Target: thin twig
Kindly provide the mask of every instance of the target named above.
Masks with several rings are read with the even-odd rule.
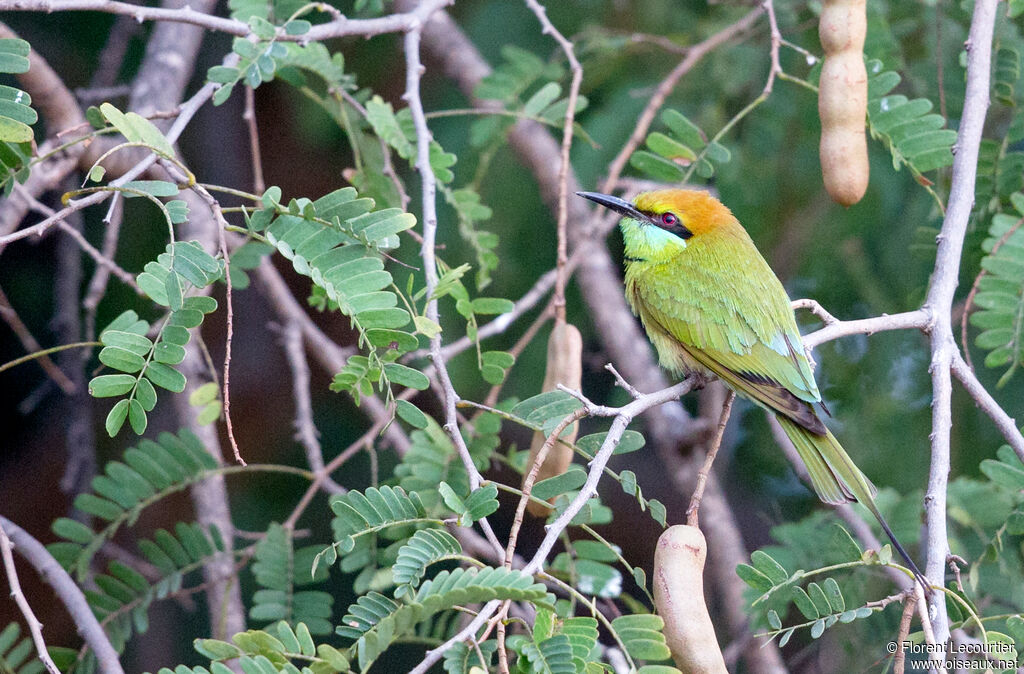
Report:
[[[89,243],[79,231],[65,221],[60,221],[58,227],[69,235],[81,248],[87,254],[97,263],[97,273],[102,273],[104,279],[112,273],[121,281],[141,296],[145,295],[139,287],[133,275],[115,263],[112,258],[99,251]],[[105,282],[100,288],[101,294],[105,286]],[[105,234],[104,243],[108,240]],[[115,236],[117,231],[115,227]]]
[[[405,189],[404,185],[397,174],[393,162],[391,148],[383,138],[378,137],[381,149],[383,161],[382,171],[391,181],[394,186],[399,197],[400,206],[402,210],[407,210],[410,202],[410,198]],[[342,87],[337,91],[343,99],[365,118],[369,118],[366,108],[346,90]],[[420,244],[419,235],[410,230],[409,232]]]
[[[639,398],[642,394],[638,390],[622,377],[622,376],[611,363],[607,363],[605,367],[614,377],[617,385],[624,389],[626,391],[635,399]]]
[[[929,653],[943,653],[946,647],[947,641],[938,642],[934,630],[933,625],[936,620],[934,616],[929,617],[929,605],[925,597],[923,589],[919,583],[914,583],[913,588],[916,599],[915,603],[917,607],[925,638],[926,643],[931,647]],[[936,667],[938,674],[947,674],[946,668],[941,664],[942,660],[938,659],[940,664]]]
[[[770,30],[770,70],[768,79],[763,90],[763,95],[771,94],[776,76],[783,73],[780,63],[779,56],[779,51],[782,41],[781,34],[777,24],[776,17],[774,9],[773,0],[763,0],[762,5],[766,12],[768,17]]]
[[[536,16],[542,25],[542,33],[550,35],[556,40],[568,60],[572,75],[567,107],[564,118],[561,151],[561,160],[558,179],[557,252],[557,272],[554,296],[555,317],[558,324],[565,323],[565,291],[568,279],[567,260],[567,236],[566,229],[568,217],[568,209],[567,205],[568,193],[569,156],[572,143],[576,104],[582,79],[582,68],[575,55],[573,44],[558,31],[548,18],[545,7],[536,0],[525,0],[526,4]]]
[[[897,647],[894,659],[894,674],[904,674],[906,653],[903,648],[903,644],[908,637],[912,619],[917,601],[917,594],[908,594],[904,600],[904,604],[900,622],[895,642]]]
[[[249,25],[242,21],[219,17],[194,10],[188,5],[178,8],[150,7],[112,0],[1,0],[0,11],[31,11],[48,13],[74,11],[95,11],[129,16],[140,22],[145,21],[175,22],[189,24],[239,37],[248,37],[251,32]],[[393,14],[373,19],[349,19],[340,15],[329,22],[316,25],[304,35],[289,35],[281,29],[275,37],[278,41],[306,42],[317,42],[332,38],[350,36],[362,36],[367,37],[389,33],[408,31],[412,26],[417,25],[438,8],[451,4],[452,0],[426,0],[414,12]]]
[[[211,210],[217,231],[219,253],[222,257],[224,264],[226,319],[225,356],[223,363],[222,399],[223,407],[223,412],[228,438],[233,452],[234,460],[244,467],[246,463],[242,457],[233,430],[233,426],[230,411],[230,366],[232,354],[233,330],[233,313],[232,284],[230,272],[230,256],[226,239],[226,230],[229,224],[224,217],[220,204],[205,188],[198,184],[191,187],[207,204]]]
[[[765,10],[762,6],[751,11],[741,19],[688,49],[686,55],[658,86],[639,117],[636,125],[629,138],[609,167],[608,175],[601,187],[602,192],[609,193],[614,189],[621,173],[633,152],[644,139],[657,113],[680,79],[696,66],[707,54],[750,28]]]
[[[421,247],[421,257],[424,269],[427,301],[426,316],[436,324],[439,320],[438,302],[434,294],[438,281],[435,251],[437,228],[436,193],[436,180],[430,161],[430,146],[431,136],[424,113],[420,90],[420,80],[424,70],[420,58],[420,46],[423,23],[418,23],[405,33],[404,50],[406,62],[406,89],[403,97],[409,107],[416,132],[417,144],[416,168],[421,178],[422,188],[423,243]],[[482,480],[459,428],[456,407],[459,398],[452,384],[441,349],[441,337],[439,333],[430,339],[431,359],[435,368],[436,378],[442,389],[445,421],[444,429],[456,448],[468,475],[471,490],[478,489]],[[483,530],[498,552],[504,548],[486,526]],[[431,3],[423,2],[421,7]]]
[[[98,191],[77,199],[70,200],[64,208],[34,225],[0,237],[0,252],[11,242],[32,236],[41,236],[71,214],[87,207],[101,202],[118,192]],[[208,83],[201,88],[189,99],[178,108],[175,121],[164,135],[171,144],[175,143],[188,124],[201,106],[207,102],[219,85]],[[110,187],[118,187],[137,178],[150,168],[157,160],[157,155],[149,154],[125,172],[118,178],[110,183]],[[233,54],[225,58],[224,65],[237,64],[238,56]],[[0,10],[4,9],[4,2],[0,0]],[[22,5],[18,9],[26,9]]]
[[[48,356],[20,318],[1,289],[0,290],[0,315],[16,335],[28,354],[37,354],[36,359],[41,367],[47,375],[51,379],[67,394],[73,394],[76,389],[75,385]]]
[[[318,474],[325,471],[325,464],[317,430],[313,418],[313,411],[310,393],[310,373],[304,350],[301,328],[292,322],[283,329],[282,340],[289,365],[292,371],[293,394],[295,402],[295,419],[296,439],[303,445],[310,468]],[[340,494],[347,491],[328,476],[324,481],[324,489],[332,494]]]
[[[330,474],[369,444],[371,444],[387,420],[379,420],[371,428],[328,463],[323,470],[317,473],[313,481],[290,515],[285,521],[285,525],[293,528],[316,494],[329,478]]]
[[[686,512],[687,524],[694,527],[698,526],[698,513],[705,486],[715,458],[722,441],[724,433],[736,395],[731,389],[727,394],[723,405],[719,421],[714,435],[709,446],[704,463],[698,474],[697,483]]]
[[[242,117],[246,124],[248,132],[253,175],[253,189],[256,194],[262,195],[266,189],[261,156],[258,127],[255,110],[254,89],[246,85],[245,90],[245,105]]]
[[[518,536],[533,487],[542,466],[548,454],[566,428],[577,422],[588,414],[585,407],[580,407],[560,421],[541,447],[536,456],[522,485],[522,495],[519,500],[513,522],[511,527],[505,552],[505,567],[510,569],[515,551]]]
[[[515,302],[512,311],[499,315],[478,329],[476,341],[464,336],[442,347],[441,353],[446,359],[450,359],[468,349],[476,343],[492,336],[504,333],[521,315],[532,310],[554,285],[557,271],[553,269],[540,276],[530,289]],[[423,349],[409,353],[403,357],[404,361],[414,360],[420,358],[427,357],[431,354],[429,349]]]
[[[43,663],[47,671],[51,674],[59,674],[59,670],[49,655],[42,633],[42,624],[35,615],[21,588],[14,562],[11,542],[4,528],[0,525],[0,550],[10,590],[10,594],[14,599],[27,623],[38,657]]]

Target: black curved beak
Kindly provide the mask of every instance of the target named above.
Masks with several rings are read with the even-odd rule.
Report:
[[[599,193],[589,192],[576,192],[577,195],[585,198],[610,209],[626,217],[645,222],[648,218],[645,214],[636,209],[634,205],[618,197]]]

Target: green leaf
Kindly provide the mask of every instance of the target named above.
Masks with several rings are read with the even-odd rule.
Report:
[[[396,400],[396,412],[399,417],[415,428],[419,429],[423,429],[427,428],[429,422],[427,416],[413,404],[404,400]]]
[[[135,180],[123,184],[122,188],[126,190],[132,190],[142,192],[155,197],[159,197],[163,198],[175,196],[179,193],[178,187],[173,183],[160,180]],[[127,198],[136,197],[134,194],[127,193],[123,196]]]
[[[413,317],[414,324],[418,332],[431,339],[441,333],[442,330],[440,325],[425,316],[418,315]]]
[[[174,157],[175,153],[170,143],[155,125],[145,118],[133,112],[123,113],[112,105],[104,102],[99,108],[110,124],[129,141],[147,144],[155,150],[168,157]]]
[[[523,108],[523,113],[527,116],[534,117],[556,100],[561,94],[561,88],[557,83],[549,82],[542,87],[528,99]]]
[[[395,149],[402,158],[409,159],[414,156],[414,149],[398,122],[390,103],[386,103],[379,96],[375,96],[365,103],[367,121],[371,124],[376,134],[389,145]]]
[[[614,455],[627,454],[638,450],[645,446],[645,438],[638,432],[626,429],[623,433],[618,444],[613,452]],[[585,436],[576,440],[576,445],[591,456],[595,455],[603,443],[607,435],[606,431]]]
[[[186,384],[186,379],[184,375],[165,364],[155,362],[151,362],[145,371],[145,376],[155,385],[171,391],[175,393],[180,393],[184,391]]]
[[[1003,462],[990,459],[984,459],[980,465],[980,470],[996,484],[1016,492],[1024,490],[1024,469]]]
[[[0,141],[14,143],[28,143],[33,140],[34,134],[30,126],[7,117],[0,116]]]
[[[473,312],[477,314],[503,314],[508,313],[514,310],[515,306],[513,302],[504,298],[488,297],[481,297],[473,300],[471,304]]]
[[[294,36],[303,35],[309,32],[312,26],[310,22],[303,20],[293,20],[286,23],[284,27],[286,34]]]
[[[697,156],[696,152],[689,147],[675,140],[664,134],[655,132],[648,135],[646,142],[647,146],[653,151],[664,158],[671,160],[676,160],[680,159],[689,162],[695,160]]]
[[[554,674],[574,674],[576,671],[572,656],[572,647],[567,636],[563,635],[556,635],[543,641],[538,644],[530,641],[523,641],[522,654],[529,663],[532,671],[547,672]]]
[[[534,582],[532,577],[517,571],[500,568],[485,567],[479,570],[461,568],[441,572],[431,579],[424,581],[415,595],[407,603],[400,605],[375,591],[362,597],[350,607],[337,631],[343,637],[356,640],[354,647],[361,668],[364,672],[380,654],[396,639],[410,632],[417,624],[427,621],[439,612],[457,605],[486,602],[495,599],[508,599],[516,601],[528,601],[547,606],[545,586]]]
[[[392,383],[418,390],[426,390],[429,386],[429,379],[421,372],[412,368],[396,363],[388,363],[384,365],[384,372]]]
[[[751,560],[754,567],[771,580],[775,585],[784,582],[789,579],[789,574],[782,565],[769,555],[760,549],[751,553]]]
[[[217,383],[212,381],[204,384],[195,389],[189,396],[189,404],[196,407],[205,405],[219,398],[219,387]]]
[[[498,502],[496,497],[498,492],[497,487],[493,484],[487,484],[471,492],[464,502],[465,510],[465,516],[467,523],[481,520],[494,512],[498,509]]]
[[[332,523],[335,538],[342,553],[349,553],[355,544],[354,537],[368,532],[381,530],[393,525],[423,518],[425,514],[424,506],[415,492],[408,494],[402,489],[386,486],[379,489],[370,488],[362,492],[354,490],[343,496],[332,498],[330,505],[336,516]]]
[[[107,415],[105,422],[105,429],[110,437],[114,437],[120,430],[128,416],[130,404],[126,398],[117,402]]]
[[[109,367],[122,372],[133,373],[138,372],[146,366],[146,360],[141,356],[131,351],[117,347],[108,346],[101,350],[99,356],[100,362]]]
[[[674,109],[668,108],[661,113],[660,119],[680,141],[687,146],[698,149],[702,149],[705,143],[703,134],[699,128],[683,115]]]
[[[807,593],[814,605],[820,615],[825,616],[829,615],[834,612],[839,612],[834,610],[820,585],[815,582],[810,582],[807,587]]]
[[[658,616],[646,614],[620,616],[612,621],[612,628],[619,636],[620,640],[624,643],[629,654],[633,659],[658,661],[668,659],[671,655],[663,635],[664,621]]]
[[[90,382],[89,387],[89,394],[97,398],[121,396],[128,393],[134,387],[136,380],[133,376],[126,374],[118,374],[114,375],[104,375],[93,378]]]
[[[438,529],[424,529],[416,532],[398,551],[393,570],[393,580],[398,586],[406,585],[417,586],[430,564],[450,556],[461,554],[462,548],[456,539],[445,531]],[[396,592],[396,597],[401,597],[405,592]]]
[[[845,601],[838,585],[834,578],[828,577],[824,583],[824,591],[827,597],[833,613],[840,613],[845,611]]]
[[[5,38],[0,40],[0,72],[14,74],[21,74],[29,71],[30,64],[28,58],[31,49],[29,43],[23,40],[15,38]]]
[[[238,657],[243,651],[233,644],[213,639],[196,639],[193,643],[193,647],[199,654],[212,660],[226,660]]]
[[[872,136],[881,140],[893,156],[894,165],[907,164],[916,175],[952,164],[952,146],[955,141],[955,133],[950,130],[940,130],[945,124],[943,117],[930,113],[934,105],[926,99],[909,100],[903,95],[887,95],[900,81],[900,75],[890,71],[883,72],[879,61],[873,60],[868,62],[868,121]]]
[[[54,534],[66,540],[84,545],[91,543],[95,537],[95,533],[88,527],[81,523],[64,517],[56,519],[51,528]]]
[[[684,177],[684,171],[681,166],[658,155],[642,150],[637,150],[630,157],[630,165],[654,179],[662,182],[671,183],[681,182]]]
[[[790,589],[790,598],[807,620],[816,620],[821,614],[806,592],[802,588],[795,586]]]
[[[133,431],[138,435],[142,435],[145,431],[147,426],[147,418],[146,411],[138,400],[131,400],[128,410],[128,419]]]
[[[741,563],[737,565],[736,570],[737,575],[749,586],[762,593],[770,591],[774,585],[771,580],[766,575],[749,565]]]
[[[532,489],[532,495],[538,499],[546,500],[581,487],[587,478],[587,472],[578,466],[571,466],[565,473],[537,482]]]
[[[460,515],[466,511],[466,507],[464,502],[446,482],[441,482],[438,486],[438,490],[446,506],[456,514]]]

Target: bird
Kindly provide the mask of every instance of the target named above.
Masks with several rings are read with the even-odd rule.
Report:
[[[658,355],[661,366],[680,377],[692,374],[717,377],[732,391],[773,413],[807,468],[813,488],[822,502],[835,505],[858,500],[872,513],[927,594],[930,585],[892,531],[875,502],[876,489],[824,423],[815,406],[827,413],[802,343],[789,297],[783,286],[736,217],[726,206],[705,190],[665,189],[638,194],[632,203],[612,195],[590,192],[575,193],[622,216],[620,227],[625,245],[625,295],[634,314],[638,316]]]

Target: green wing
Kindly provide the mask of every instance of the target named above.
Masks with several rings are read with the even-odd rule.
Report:
[[[634,309],[641,318],[665,361],[663,350],[675,346],[719,377],[737,392],[817,433],[824,434],[826,429],[810,405],[821,400],[805,355],[787,295],[769,267],[751,245],[749,249],[757,259],[751,260],[749,252],[738,258],[748,260],[745,270],[729,269],[722,265],[719,256],[706,256],[694,245],[671,261],[655,265],[635,265],[627,275],[628,294]]]

